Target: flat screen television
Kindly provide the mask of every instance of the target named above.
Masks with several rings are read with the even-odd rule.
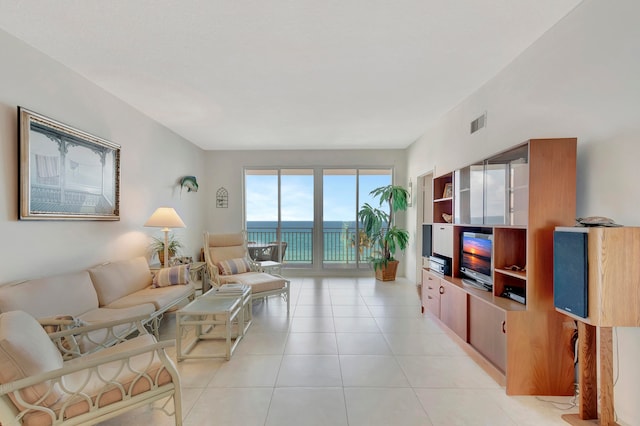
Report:
[[[477,284],[484,287],[488,290],[492,288],[493,282],[491,275],[492,263],[492,241],[493,237],[491,234],[476,232],[462,232],[461,247],[460,272],[466,277],[472,280]],[[466,281],[470,284],[474,283]]]

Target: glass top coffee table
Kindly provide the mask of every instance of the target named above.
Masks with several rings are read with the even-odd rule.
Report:
[[[252,323],[252,290],[250,286],[244,285],[237,283],[232,283],[230,284],[221,286],[219,289],[213,288],[202,295],[201,298],[206,298],[210,297],[217,298],[241,298],[241,308],[244,314],[243,318],[244,324],[243,335]],[[232,287],[240,287],[239,289]]]
[[[223,357],[229,360],[233,352],[244,335],[245,331],[243,301],[239,294],[234,297],[218,297],[210,295],[205,298],[207,292],[176,312],[176,357],[178,362],[188,358],[206,358]],[[210,352],[198,354],[192,354],[191,352],[199,341],[208,339],[225,339],[225,353],[214,353]],[[195,337],[183,350],[183,335],[186,335],[190,327],[194,327]],[[232,326],[237,323],[237,331],[234,337]]]

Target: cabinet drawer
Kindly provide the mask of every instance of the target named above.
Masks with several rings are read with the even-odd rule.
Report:
[[[422,277],[422,304],[423,308],[439,318],[440,316],[440,293],[441,281],[439,277],[427,270],[423,270]]]
[[[433,229],[433,252],[453,259],[453,226],[446,224],[434,224]]]

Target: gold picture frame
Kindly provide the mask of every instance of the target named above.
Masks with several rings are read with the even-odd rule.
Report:
[[[119,220],[120,162],[120,146],[108,141],[20,107],[18,111],[19,118],[20,184],[19,220]]]
[[[452,183],[446,183],[444,187],[442,198],[451,198],[453,195],[453,187]]]

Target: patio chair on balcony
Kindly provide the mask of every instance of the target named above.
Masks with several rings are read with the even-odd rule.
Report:
[[[282,263],[284,260],[285,254],[287,247],[288,243],[284,241],[279,243],[277,242],[270,242],[271,247],[269,260],[276,262]]]
[[[227,234],[212,234],[204,232],[204,248],[205,260],[211,285],[217,287],[229,283],[241,283],[252,287],[252,298],[267,298],[274,295],[283,297],[286,301],[288,314],[290,307],[290,281],[277,274],[270,274],[263,272],[259,272],[258,266],[249,256],[246,239],[246,232]]]

